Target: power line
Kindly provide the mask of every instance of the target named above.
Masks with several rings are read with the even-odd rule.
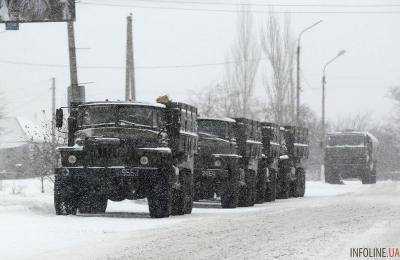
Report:
[[[147,3],[150,2],[162,4],[173,4],[196,5],[207,5],[230,6],[236,6],[234,7],[242,6],[257,7],[255,6],[266,7],[310,7],[333,8],[381,8],[400,7],[400,4],[358,4],[360,5],[352,4],[307,4],[303,3],[299,4],[285,4],[271,3],[267,4],[257,3],[237,3],[219,2],[201,1],[203,2],[197,1],[188,1],[166,0],[129,0],[136,2],[143,2]]]
[[[152,66],[138,66],[135,68],[143,70],[160,69],[178,69],[193,68],[206,67],[226,65],[233,64],[241,63],[247,61],[225,61],[227,62],[207,63],[196,64],[178,65]],[[24,62],[5,60],[0,60],[0,63],[4,64],[19,65],[28,66],[41,67],[64,68],[68,68],[70,65],[58,64],[40,63]],[[78,66],[78,68],[83,69],[112,69],[119,70],[126,68],[123,66],[109,66],[97,65],[91,66],[93,65],[86,66]],[[261,58],[256,60],[260,61],[267,58]],[[250,61],[256,61],[254,60],[247,60]]]
[[[293,11],[294,10],[280,11],[270,11],[252,10],[248,10],[216,9],[194,8],[177,7],[157,6],[146,6],[131,4],[124,4],[104,3],[83,1],[78,4],[97,6],[122,7],[130,8],[147,9],[173,10],[188,11],[197,11],[213,13],[230,13],[247,12],[263,14],[273,13],[282,14],[290,13],[293,14],[400,14],[400,10],[392,11],[393,10],[370,11],[324,11],[320,10],[310,11],[303,11],[299,10]]]

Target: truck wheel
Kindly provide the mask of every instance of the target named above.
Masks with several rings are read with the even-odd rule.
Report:
[[[180,187],[172,190],[171,215],[180,215],[187,214],[191,213],[193,205],[193,179],[192,174],[190,170],[181,170],[179,177],[180,183]]]
[[[224,208],[235,208],[238,206],[239,194],[239,172],[235,169],[229,169],[229,176],[224,182],[222,185],[221,198],[221,207]]]
[[[269,169],[269,181],[267,186],[267,190],[265,200],[266,201],[268,202],[275,201],[276,197],[276,189],[277,175],[276,170],[272,169]]]
[[[61,176],[56,174],[55,178],[54,187],[54,204],[56,215],[76,215],[77,211],[76,201],[74,195],[72,184],[72,183],[65,181],[65,179]]]
[[[250,170],[245,170],[245,185],[240,189],[239,202],[239,206],[242,207],[254,206],[255,198],[255,175],[254,171]]]
[[[289,167],[285,167],[282,169],[280,169],[280,172],[277,179],[278,179],[277,184],[277,198],[280,199],[288,199],[290,196],[291,185],[290,176],[290,169]]]
[[[305,191],[305,170],[302,168],[298,168],[296,169],[296,173],[295,190],[294,197],[304,197]]]
[[[325,177],[325,182],[329,184],[341,184],[340,178],[337,172],[336,171],[329,167],[325,167],[324,173]]]
[[[265,167],[265,168],[259,170],[257,175],[257,179],[256,200],[255,202],[259,204],[261,204],[265,202],[265,200],[267,189],[267,180],[268,168]]]
[[[373,167],[373,169],[371,173],[370,179],[370,183],[373,184],[377,183],[376,182],[376,162]]]
[[[370,182],[369,178],[370,179],[369,173],[367,170],[363,172],[362,175],[360,179],[361,179],[362,184],[369,184]]]
[[[186,198],[185,203],[184,214],[191,214],[193,207],[194,188],[194,186],[193,175],[191,171],[188,171],[186,175],[186,179],[185,186],[186,187],[185,198]]]
[[[80,204],[78,208],[80,213],[86,214],[90,214],[103,213],[106,211],[108,201],[107,197],[98,194],[92,191],[86,191],[83,195],[80,200]]]
[[[171,209],[171,188],[167,176],[160,176],[156,182],[151,189],[147,197],[149,207],[150,217],[155,218],[162,218],[169,217]]]

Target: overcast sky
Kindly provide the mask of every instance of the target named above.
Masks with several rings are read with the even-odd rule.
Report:
[[[124,99],[124,68],[126,29],[126,17],[130,12],[134,12],[134,33],[136,66],[154,66],[185,65],[223,62],[234,37],[236,16],[235,12],[220,12],[118,7],[77,4],[76,38],[78,47],[91,49],[78,49],[78,64],[84,66],[117,66],[112,69],[79,69],[79,82],[95,82],[86,87],[87,100]],[[371,8],[313,7],[278,7],[274,10],[311,11],[399,11],[394,14],[292,14],[293,32],[296,34],[306,27],[322,18],[323,22],[305,35],[302,41],[303,101],[319,114],[321,109],[321,73],[324,63],[336,55],[339,50],[344,49],[348,52],[329,67],[327,89],[327,117],[332,118],[346,114],[367,110],[372,112],[376,119],[383,119],[390,109],[391,103],[385,96],[389,86],[400,85],[400,7]],[[69,67],[43,67],[8,64],[3,61],[64,65],[68,64],[66,23],[50,23],[45,24],[22,24],[19,31],[0,34],[0,91],[5,94],[9,114],[33,119],[35,113],[39,114],[42,109],[48,110],[50,105],[50,77],[57,77],[57,105],[66,104],[66,88],[69,83]],[[159,95],[167,93],[177,100],[185,98],[189,90],[202,88],[222,78],[223,65],[180,69],[136,69],[137,94],[139,100],[152,101]],[[134,0],[99,0],[94,3],[110,3],[131,4],[140,6],[235,10],[235,6],[223,5],[193,5],[148,3]],[[321,4],[396,4],[396,1],[293,1],[276,1],[272,3]],[[255,13],[258,33],[266,14]],[[256,94],[260,97],[266,93],[258,81]],[[208,0],[212,2],[236,3],[232,0]],[[267,11],[268,7],[254,6],[254,10]]]

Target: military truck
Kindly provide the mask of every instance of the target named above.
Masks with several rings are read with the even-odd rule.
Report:
[[[306,175],[304,164],[305,160],[308,159],[309,153],[309,149],[308,130],[305,128],[293,126],[284,126],[280,128],[281,151],[278,164],[279,170],[277,180],[277,198],[284,199],[291,197],[303,197],[305,193],[305,173]]]
[[[223,119],[209,118],[200,118],[198,121],[198,152],[195,156],[195,169],[194,173],[195,191],[195,200],[206,199],[213,199],[215,195],[221,197],[221,204],[222,208],[234,208],[238,206],[239,194],[239,183],[245,181],[240,179],[239,161],[241,157],[238,154],[235,131],[236,120],[228,118]]]
[[[144,103],[118,102],[98,102],[72,103],[68,120],[68,146],[58,148],[61,155],[61,167],[55,169],[54,202],[56,214],[65,215],[80,213],[101,213],[105,212],[108,200],[117,201],[147,198],[151,217],[158,218],[191,213],[193,202],[193,177],[194,153],[197,148],[197,109],[190,105],[167,101],[164,105],[160,104],[149,105]],[[62,127],[63,117],[63,109],[58,109],[56,115],[57,127]]]
[[[278,171],[279,171],[278,164],[280,153],[279,127],[276,123],[263,122],[261,123],[262,129],[262,142],[263,146],[262,151],[262,158],[260,162],[262,164],[258,167],[261,169],[265,169],[265,176],[259,176],[258,189],[258,200],[260,203],[263,199],[268,202],[276,200],[276,186]]]
[[[266,169],[259,167],[264,165],[260,164],[262,156],[262,149],[263,149],[261,133],[261,123],[257,121],[244,118],[235,118],[236,123],[235,126],[235,135],[238,148],[238,153],[241,157],[239,161],[239,167],[241,170],[239,193],[239,206],[253,206],[256,202],[260,202],[258,194],[262,192],[260,188],[259,179],[264,179],[263,177],[266,173]]]
[[[376,183],[377,156],[378,140],[371,134],[366,132],[345,131],[341,132],[336,132],[328,134],[326,138],[326,144],[324,166],[325,180],[327,183],[336,184],[342,183],[342,179],[353,178],[359,178],[363,184],[369,184]]]

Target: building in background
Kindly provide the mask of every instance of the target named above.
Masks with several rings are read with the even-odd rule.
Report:
[[[11,117],[0,119],[0,179],[20,178],[24,178],[40,176],[43,174],[37,171],[35,165],[38,147],[41,147],[45,140],[45,131],[40,127],[22,118],[14,118]]]

